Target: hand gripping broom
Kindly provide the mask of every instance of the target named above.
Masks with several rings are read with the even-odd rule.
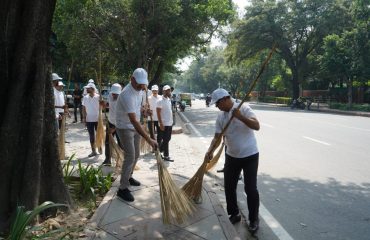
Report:
[[[210,159],[205,158],[202,164],[199,168],[195,174],[182,188],[188,196],[196,202],[201,202],[202,200],[201,195],[203,178],[205,173],[207,170],[207,165],[210,164]],[[256,78],[255,78],[240,104],[239,104],[237,108],[238,110],[247,99],[249,95],[254,88],[256,84],[259,79],[272,56],[272,55],[278,45],[274,44],[268,56],[262,65],[258,74]],[[213,146],[211,146],[211,150],[214,151],[221,141],[223,135],[227,129],[233,119],[233,115],[227,123],[219,136],[216,140]],[[212,158],[213,162],[211,164],[215,165],[215,161],[216,163],[221,153],[219,153],[217,160]]]

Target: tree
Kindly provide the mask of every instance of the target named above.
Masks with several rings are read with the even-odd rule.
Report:
[[[152,84],[159,83],[164,72],[173,70],[173,66],[178,59],[186,56],[190,51],[199,49],[209,42],[212,36],[221,26],[226,24],[233,16],[234,12],[230,0],[202,0],[184,1],[162,0],[92,1],[83,1],[76,4],[77,8],[69,9],[77,0],[58,1],[59,6],[57,12],[58,20],[54,26],[56,33],[69,49],[68,53],[79,61],[86,56],[80,52],[89,53],[96,56],[96,44],[101,47],[106,56],[104,59],[109,61],[107,74],[114,72],[118,75],[128,76],[134,68],[140,66],[147,69]],[[83,42],[93,42],[87,47]],[[91,59],[85,59],[92,67]]]
[[[252,57],[261,50],[271,48],[274,43],[278,43],[278,54],[284,59],[292,74],[292,88],[293,98],[298,98],[300,93],[300,85],[304,80],[308,64],[307,58],[310,53],[320,46],[324,37],[337,29],[335,28],[346,26],[348,17],[343,7],[333,0],[324,1],[320,0],[309,0],[305,1],[285,0],[280,1],[272,0],[267,1],[253,0],[251,5],[246,8],[245,18],[240,22],[236,24],[235,30],[230,37],[229,51],[231,52],[229,59],[236,62]]]
[[[55,1],[47,1],[35,0],[31,1],[11,0],[5,0],[0,2],[0,75],[2,79],[2,85],[0,89],[0,99],[2,103],[2,113],[0,117],[0,162],[2,172],[0,176],[0,232],[4,231],[8,227],[10,217],[17,205],[24,205],[27,209],[31,209],[43,202],[48,200],[60,203],[71,203],[69,194],[64,184],[60,162],[58,158],[58,149],[56,140],[55,117],[53,106],[53,98],[50,77],[50,60],[48,56],[51,24]]]

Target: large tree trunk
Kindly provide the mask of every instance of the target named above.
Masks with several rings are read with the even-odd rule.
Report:
[[[17,205],[24,205],[28,210],[47,200],[69,204],[71,200],[68,191],[64,185],[61,165],[58,159],[58,148],[56,139],[55,117],[49,65],[49,38],[51,31],[51,23],[55,5],[55,0],[44,1],[40,0],[3,0],[0,4],[0,77],[2,81],[0,91],[0,101],[2,105],[2,110],[0,116],[0,164],[1,168],[0,181],[0,231],[4,231],[9,225],[9,220]]]
[[[291,68],[292,72],[292,91],[293,99],[297,99],[300,95],[299,81],[299,77],[298,70],[299,69]]]

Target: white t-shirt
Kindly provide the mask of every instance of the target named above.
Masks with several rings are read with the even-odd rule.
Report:
[[[115,125],[116,125],[116,108],[118,97],[115,101],[113,98],[112,94],[109,94],[108,100],[109,106],[109,114],[108,116],[109,122]]]
[[[158,121],[157,111],[156,110],[157,106],[157,102],[162,99],[162,96],[161,95],[157,95],[157,97],[154,97],[153,95],[149,97],[148,100],[150,106],[150,110],[151,109],[153,114],[152,116],[152,120],[154,121]]]
[[[136,121],[140,121],[141,112],[142,96],[142,91],[138,91],[134,89],[130,83],[123,89],[123,90],[120,94],[117,100],[116,109],[116,127],[120,129],[134,129],[134,127],[131,123],[129,118],[128,113],[135,113],[136,115]]]
[[[157,108],[160,108],[161,110],[161,115],[162,121],[164,126],[172,126],[173,124],[173,117],[171,100],[172,99],[163,97],[161,99],[157,101]]]
[[[252,155],[258,153],[257,141],[255,137],[254,130],[245,125],[244,123],[237,119],[233,118],[225,133],[225,143],[227,147],[226,153],[232,157],[239,158],[244,158]],[[224,127],[232,115],[232,110],[228,112],[220,112],[216,121],[216,133],[221,133]],[[240,109],[240,113],[248,118],[253,117],[257,117],[253,111],[248,104],[244,103]],[[236,108],[238,107],[239,103],[234,103],[232,109]]]
[[[99,112],[99,101],[100,97],[99,94],[94,93],[94,95],[92,98],[89,94],[83,97],[82,101],[82,105],[85,106],[86,110],[86,122],[98,122]]]
[[[57,90],[54,86],[53,91],[54,89],[54,98],[55,102],[54,105],[60,107],[60,106],[64,106],[65,104],[65,96],[63,91],[61,91]],[[58,113],[64,113],[64,109],[62,108],[55,108],[55,112]]]

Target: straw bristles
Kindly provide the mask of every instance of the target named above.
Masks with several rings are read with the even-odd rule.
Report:
[[[104,125],[103,120],[102,111],[100,108],[99,112],[98,123],[96,133],[96,137],[95,141],[96,147],[100,150],[101,150],[105,143],[105,136]]]
[[[164,224],[178,223],[179,224],[183,223],[195,210],[195,207],[193,203],[181,189],[176,185],[161,158],[159,150],[156,150],[156,156],[158,168],[158,172],[160,191],[161,204],[162,214],[162,219]]]
[[[118,173],[122,170],[121,169],[123,162],[124,154],[123,156],[123,151],[121,148],[114,139],[112,134],[110,132],[108,137],[109,143],[109,149],[111,157],[111,158],[115,159],[115,169],[116,173]]]
[[[220,157],[222,152],[223,152],[224,147],[224,143],[223,142],[221,146],[218,150],[216,155],[210,160],[206,166],[206,171],[208,171],[212,169],[217,163]]]
[[[65,158],[65,125],[66,119],[64,115],[62,117],[61,125],[59,131],[58,141],[59,153],[59,158],[60,160],[64,160]]]
[[[202,196],[201,198],[202,188],[202,184],[204,175],[206,171],[207,161],[204,161],[192,178],[182,187],[182,189],[190,199],[192,199],[196,202],[201,202]]]
[[[146,154],[151,152],[152,151],[152,147],[151,146],[145,139],[145,138],[142,137],[141,139],[140,146],[140,151],[142,154]],[[145,117],[144,120],[144,125],[143,123],[142,128],[147,132],[145,133],[149,133],[149,131],[147,125],[147,121]]]

